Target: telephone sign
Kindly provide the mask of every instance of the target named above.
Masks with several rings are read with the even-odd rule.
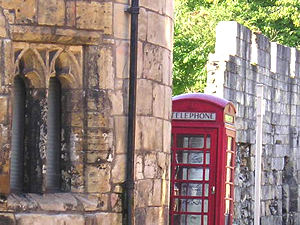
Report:
[[[234,125],[235,111],[234,105],[226,100],[209,95],[203,94],[185,94],[173,98],[172,133],[172,152],[171,175],[171,198],[170,215],[171,225],[228,225],[232,224],[233,204],[233,183],[235,152],[235,129]]]
[[[212,120],[212,121],[216,120],[216,113],[208,112],[173,112],[172,117],[173,120],[180,120],[184,119],[185,120]]]

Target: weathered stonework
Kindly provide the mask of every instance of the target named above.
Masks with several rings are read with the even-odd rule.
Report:
[[[276,224],[293,225],[300,224],[299,171],[299,132],[300,104],[299,100],[300,54],[299,50],[270,42],[265,36],[253,32],[235,22],[221,22],[217,28],[216,52],[210,58],[208,66],[208,84],[206,92],[223,97],[233,102],[237,110],[236,124],[237,130],[237,149],[235,187],[235,219],[234,224],[241,225],[253,225],[254,193],[255,145],[256,141],[256,85],[259,83],[264,85],[265,114],[263,118],[263,150],[261,200],[261,224],[266,225]]]
[[[126,174],[126,157],[129,63],[130,14],[124,11],[130,6],[130,0],[90,0],[47,0],[0,0],[0,166],[0,224],[16,224],[20,225],[43,224],[77,224],[81,225],[122,224],[124,209],[123,202]],[[170,142],[171,96],[173,5],[173,0],[140,1],[138,53],[136,138],[135,199],[135,224],[168,224],[168,219]],[[13,193],[10,186],[12,127],[14,95],[14,80],[17,75],[22,77],[26,84],[26,124],[25,131],[26,147],[25,156],[24,193]],[[60,161],[61,183],[59,192],[47,193],[46,188],[48,142],[49,81],[51,77],[58,77],[61,87],[61,138]],[[149,190],[146,195],[145,189]]]

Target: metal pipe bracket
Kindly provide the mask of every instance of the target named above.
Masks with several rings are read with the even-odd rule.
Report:
[[[132,6],[127,8],[126,7],[125,12],[132,14],[139,14],[139,11],[140,7]]]

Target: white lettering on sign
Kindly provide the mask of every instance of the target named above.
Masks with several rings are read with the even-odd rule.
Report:
[[[198,120],[211,121],[215,121],[216,119],[216,113],[208,112],[173,112],[172,117],[172,119],[177,120]]]

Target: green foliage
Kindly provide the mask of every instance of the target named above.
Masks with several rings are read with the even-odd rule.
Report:
[[[174,64],[173,91],[174,95],[186,92],[203,92],[206,82],[206,65],[209,53],[214,52],[215,38],[215,28],[219,21],[234,20],[248,27],[253,31],[260,32],[269,37],[271,41],[276,41],[282,44],[300,48],[300,0],[175,0],[175,27],[174,50]]]

